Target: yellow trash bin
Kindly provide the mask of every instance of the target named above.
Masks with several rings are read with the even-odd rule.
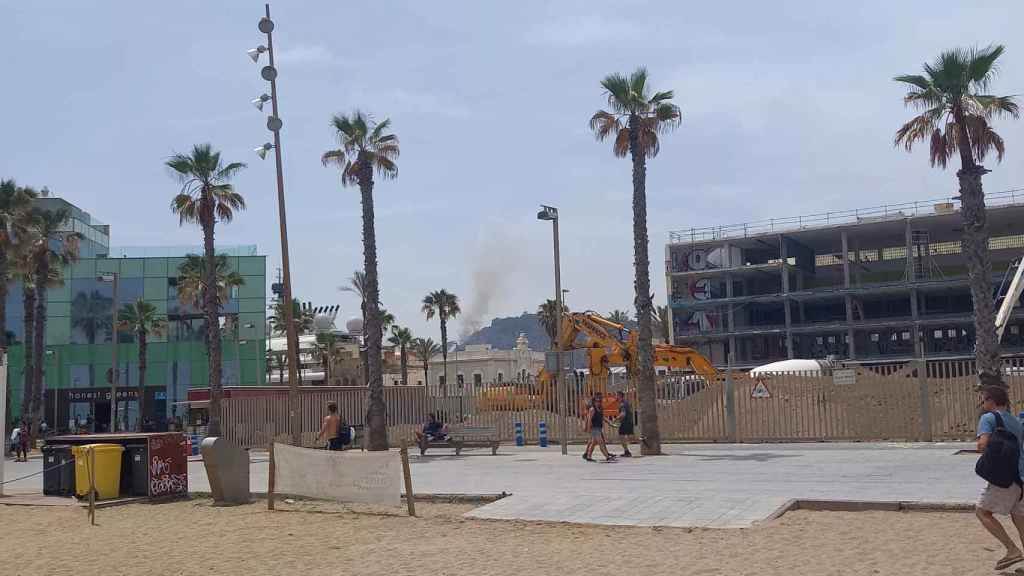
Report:
[[[91,465],[90,451],[95,451],[95,468],[94,475],[95,487],[98,499],[109,499],[118,498],[120,491],[121,461],[124,447],[116,444],[90,444],[79,446],[73,446],[72,451],[75,457],[75,492],[77,496],[87,497],[89,493]]]

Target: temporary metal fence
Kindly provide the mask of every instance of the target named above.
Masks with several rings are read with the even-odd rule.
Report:
[[[695,375],[673,374],[659,377],[654,385],[659,429],[663,441],[716,442],[917,440],[923,441],[973,439],[980,410],[974,361],[960,360],[921,361],[851,366],[824,373],[791,373],[752,378],[748,373],[736,371],[708,380]],[[543,421],[553,444],[561,439],[563,422],[556,393],[551,388],[532,381],[523,383],[492,383],[455,390],[436,390],[418,386],[385,388],[388,434],[392,445],[411,440],[428,413],[435,413],[445,423],[495,427],[503,444],[515,442],[516,423],[522,424],[524,442],[535,445]],[[283,390],[267,396],[224,399],[223,414],[225,436],[244,447],[264,447],[273,439],[288,442],[288,396]],[[365,387],[308,387],[301,389],[299,411],[303,445],[312,446],[329,401],[337,402],[342,419],[351,426],[364,424],[369,394]],[[570,377],[566,381],[567,406],[565,422],[569,442],[584,442],[589,437],[585,417],[587,402],[593,391],[624,391],[635,412],[639,435],[643,435],[637,391],[632,382]],[[1024,359],[1005,360],[1003,372],[1016,411],[1024,408]]]

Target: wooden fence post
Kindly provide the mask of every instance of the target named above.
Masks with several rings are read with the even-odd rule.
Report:
[[[917,374],[919,394],[920,412],[921,421],[920,438],[922,442],[931,442],[933,439],[932,431],[930,390],[927,378],[927,361],[923,359],[917,361]]]
[[[411,472],[408,455],[407,442],[403,437],[401,442],[400,455],[403,468],[404,483],[405,487],[408,512],[411,517],[417,516],[415,512],[414,495],[412,485]]]
[[[274,443],[272,440],[269,447],[269,461],[268,484],[268,510],[275,510],[275,468],[274,447]]]

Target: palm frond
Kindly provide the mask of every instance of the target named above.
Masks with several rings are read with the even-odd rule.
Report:
[[[624,114],[631,112],[630,81],[624,76],[618,73],[614,73],[607,76],[601,81],[601,85],[607,93],[607,101],[610,108],[617,113]]]
[[[655,107],[654,114],[654,118],[656,122],[655,130],[660,133],[666,133],[674,129],[680,125],[682,120],[681,116],[681,112],[678,106],[667,102],[662,102]]]
[[[655,93],[648,101],[652,106],[656,106],[661,103],[666,102],[674,98],[674,91],[670,90]]]
[[[613,154],[617,157],[626,157],[629,153],[631,132],[628,127],[619,128],[613,147]]]
[[[591,118],[589,122],[590,129],[594,132],[595,137],[598,141],[602,141],[612,134],[617,134],[623,128],[618,116],[603,110],[598,110]]]
[[[901,75],[893,78],[894,81],[909,84],[916,87],[922,91],[931,90],[933,87],[930,80],[921,75]]]
[[[913,144],[917,142],[932,138],[932,134],[945,114],[945,107],[936,107],[922,113],[912,119],[901,127],[897,132],[894,139],[894,146],[898,146],[902,145],[908,152],[912,150]]]
[[[996,63],[998,59],[1005,51],[1004,45],[991,45],[982,49],[974,48],[969,51],[969,58],[966,71],[967,79],[981,90],[987,90],[991,82],[998,70]]]
[[[233,178],[242,170],[248,166],[244,163],[238,162],[233,162],[221,168],[217,171],[214,179],[223,182],[227,181]]]
[[[991,119],[1007,115],[1014,119],[1019,119],[1020,113],[1019,106],[1014,96],[973,95],[971,99],[977,108],[977,113],[982,114],[987,119]]]

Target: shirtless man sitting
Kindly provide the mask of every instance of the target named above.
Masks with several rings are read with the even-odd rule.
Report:
[[[324,417],[323,422],[317,440],[322,441],[326,440],[327,444],[327,449],[337,451],[342,450],[345,444],[347,443],[343,433],[342,426],[341,418],[338,414],[338,407],[336,403],[332,401],[327,404],[328,415]]]

